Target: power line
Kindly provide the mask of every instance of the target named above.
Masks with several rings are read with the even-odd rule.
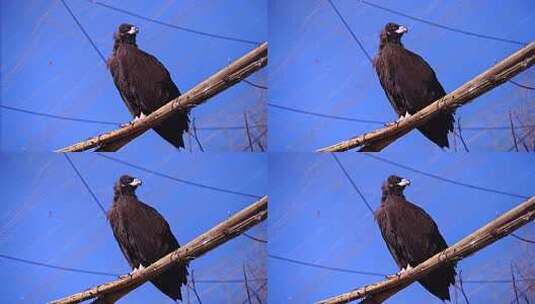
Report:
[[[242,235],[252,240],[262,243],[268,243],[268,241],[263,239],[258,238],[250,235],[244,232],[243,234],[242,232]]]
[[[331,154],[350,183],[355,190],[359,195],[362,200],[368,208],[371,214],[374,215],[374,212],[370,205],[364,196],[355,183],[342,164],[338,158],[335,153],[331,153]]]
[[[68,154],[69,153],[62,153],[70,164],[77,175],[85,187],[101,210],[104,215],[106,216],[106,212],[104,208],[96,196],[77,168],[70,158]]]
[[[319,264],[307,262],[301,260],[293,259],[276,255],[268,254],[268,257],[274,259],[305,266],[322,269],[338,272],[350,273],[381,277],[386,277],[389,275],[385,273],[370,272],[351,269],[345,268],[335,267]],[[499,279],[491,280],[463,280],[464,283],[482,284],[497,283],[511,283],[513,280],[505,279],[503,280]],[[515,281],[535,281],[535,278],[526,278],[524,279],[518,279]]]
[[[226,189],[207,185],[171,176],[167,174],[159,172],[143,167],[137,165],[129,162],[112,157],[102,153],[97,153],[96,155],[118,163],[149,173],[181,183],[197,187],[214,191],[232,194],[258,199],[262,197],[262,196]]]
[[[387,274],[372,272],[362,271],[344,268],[335,267],[329,266],[313,263],[303,261],[280,256],[271,254],[268,254],[269,259],[270,258],[279,260],[284,261],[295,264],[307,266],[316,268],[323,269],[340,272],[349,273],[359,274],[372,276],[385,277],[386,275]]]
[[[519,87],[530,90],[535,90],[535,87],[533,87],[521,84],[514,81],[510,79],[508,81],[513,84]]]
[[[357,43],[360,48],[366,56],[369,61],[373,64],[373,61],[371,57],[355,34],[351,29],[343,17],[334,4],[332,0],[329,0],[329,2],[332,7],[342,22],[353,38]]]
[[[242,80],[242,81],[254,87],[261,89],[267,90],[269,88],[266,86],[259,85],[245,79]]]
[[[114,273],[95,271],[88,270],[76,268],[67,267],[44,263],[20,258],[6,255],[0,253],[0,257],[6,259],[33,265],[39,266],[71,272],[82,273],[98,275],[115,277],[119,277],[119,275]]]
[[[510,234],[510,235],[515,238],[522,241],[529,243],[535,244],[535,241],[524,238],[517,235],[513,233]]]
[[[404,165],[381,157],[375,155],[371,153],[364,153],[364,155],[389,164],[426,176],[440,180],[446,182],[460,186],[491,193],[499,194],[511,197],[526,199],[530,197],[518,194],[502,191],[483,187],[466,183],[460,182],[455,180],[442,177],[438,175],[425,172],[421,170]]]
[[[25,113],[33,115],[46,117],[56,119],[63,120],[80,122],[96,124],[111,125],[117,126],[121,124],[117,122],[116,122],[96,120],[79,118],[58,115],[41,112],[30,110],[9,106],[4,105],[0,105],[0,108],[18,112]]]
[[[106,66],[107,62],[104,56],[98,48],[84,28],[65,1],[66,0],[61,0],[62,3],[71,16],[74,20],[78,26],[79,28],[91,44],[95,50],[99,55]]]
[[[293,108],[276,104],[270,103],[266,103],[269,107],[302,114],[312,116],[337,120],[347,121],[361,123],[365,123],[381,125],[384,125],[388,122],[383,121],[363,119],[326,114]],[[474,131],[481,130],[509,130],[512,128],[509,126],[491,126],[489,127],[475,126],[473,127],[463,127],[462,130],[470,130]],[[522,125],[514,126],[514,129],[535,128],[535,124],[533,125]]]
[[[365,0],[360,0],[360,2],[366,5],[401,16],[420,22],[433,26],[448,30],[454,32],[485,39],[499,41],[523,46],[529,44],[525,42],[508,39],[472,32],[444,25],[434,22],[417,17],[409,15],[399,11],[389,8],[372,3]]]
[[[220,39],[254,45],[258,45],[262,43],[261,42],[249,40],[227,36],[200,31],[189,28],[168,23],[151,18],[144,16],[138,14],[121,8],[116,7],[97,1],[92,1],[88,0],[88,2],[98,5],[105,8],[113,10],[119,12],[147,21],[168,27],[196,34],[213,38]]]
[[[62,120],[96,124],[120,126],[123,124],[118,122],[88,119],[52,114],[44,112],[39,112],[0,104],[0,108],[4,109],[33,115]],[[297,113],[325,118],[362,123],[367,123],[372,124],[383,125],[387,122],[382,121],[362,119],[325,114],[292,108],[271,103],[266,103],[270,107]],[[224,126],[220,127],[215,126],[211,127],[197,127],[197,130],[204,131],[213,130],[244,130],[245,126]],[[463,127],[463,130],[511,130],[510,126],[479,127],[475,126],[476,127]],[[512,127],[515,129],[535,128],[535,125],[519,125]],[[266,127],[266,124],[256,124],[248,126],[251,128],[262,128]]]
[[[79,118],[69,116],[65,116],[30,110],[0,104],[0,108],[13,111],[18,112],[39,116],[56,119],[69,121],[73,121],[86,123],[108,125],[120,126],[123,124],[119,122],[106,121],[89,119]],[[243,130],[246,128],[243,126],[237,126],[219,127],[213,126],[215,127],[197,127],[197,130]],[[248,126],[251,128],[262,128],[267,126],[264,124],[256,124]]]
[[[271,103],[267,103],[268,107],[275,108],[284,110],[303,114],[313,116],[338,120],[350,121],[354,122],[365,123],[384,125],[385,122],[381,121],[373,120],[362,119],[347,117],[337,116],[328,114],[324,114],[316,112],[307,111],[275,104]]]
[[[0,254],[0,258],[2,258],[31,265],[39,266],[49,268],[65,271],[79,273],[98,275],[104,276],[115,277],[120,277],[121,274],[115,273],[96,271],[88,270],[84,269],[67,267],[45,263],[40,262],[16,257],[3,254]],[[201,283],[242,283],[245,281],[242,279],[213,279],[197,280],[196,278],[196,282]],[[254,278],[252,279],[248,279],[248,281],[266,281],[266,278]]]

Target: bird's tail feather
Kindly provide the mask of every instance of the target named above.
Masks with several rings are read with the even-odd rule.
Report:
[[[455,269],[453,265],[448,265],[437,269],[433,271],[423,278],[418,281],[424,288],[434,295],[442,300],[450,300],[449,286],[455,284],[455,279],[456,273]]]
[[[171,268],[152,280],[151,281],[159,290],[174,300],[182,300],[181,286],[187,284],[187,277],[188,273],[187,269],[185,265],[176,265]]]
[[[419,127],[418,126],[418,130],[426,137],[442,148],[449,148],[448,133],[453,131],[454,118],[453,113],[440,113],[439,115],[434,117],[425,124]]]
[[[170,117],[166,119],[160,124],[153,128],[159,135],[167,141],[178,149],[180,148],[184,148],[183,134],[189,130],[189,118],[188,116],[189,112],[178,111]]]

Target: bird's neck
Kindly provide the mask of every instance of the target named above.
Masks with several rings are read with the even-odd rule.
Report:
[[[387,46],[395,46],[403,48],[403,44],[401,43],[400,39],[392,39],[384,38],[386,39],[381,39],[379,49],[381,50]]]
[[[394,196],[395,197],[405,198],[405,197],[402,192],[396,191],[383,191],[381,201],[384,202],[388,202],[388,199],[386,198]]]
[[[135,38],[121,38],[117,39],[116,37],[114,44],[113,50],[114,52],[121,46],[132,46],[136,48],[137,48],[137,46]]]
[[[129,190],[124,190],[120,191],[115,191],[114,196],[114,201],[120,201],[119,199],[122,197],[126,197],[137,198],[137,197],[133,191]]]

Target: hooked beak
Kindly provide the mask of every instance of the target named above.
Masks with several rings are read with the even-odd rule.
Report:
[[[129,184],[129,185],[133,187],[136,187],[142,184],[141,180],[140,180],[136,178]]]
[[[399,26],[399,27],[395,32],[398,34],[402,34],[408,32],[408,28],[407,28],[404,26]]]
[[[410,185],[410,181],[407,179],[403,178],[398,184],[398,186],[403,187]]]
[[[130,30],[127,33],[131,35],[135,34],[139,32],[139,28],[135,26],[132,26]]]

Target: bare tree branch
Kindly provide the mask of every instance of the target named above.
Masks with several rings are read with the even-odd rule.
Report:
[[[459,107],[467,104],[487,92],[505,82],[514,76],[527,69],[535,63],[535,42],[531,42],[530,44],[524,47],[452,92],[409,117],[393,125],[372,131],[339,143],[317,150],[320,152],[340,152],[349,150],[354,148],[361,147],[360,151],[376,152],[380,151],[393,142],[417,127],[422,125],[443,111],[452,111]]]
[[[252,304],[250,292],[249,288],[248,281],[246,273],[245,264],[243,264],[243,269],[244,283],[247,295],[248,304]]]
[[[191,275],[191,282],[192,286],[191,288],[195,295],[198,303],[201,304],[202,304],[202,302],[198,293],[196,289],[196,286],[194,274],[194,270],[192,270]]]
[[[248,140],[249,147],[251,152],[253,152],[254,151],[252,141],[250,132],[249,127],[247,116],[247,114],[248,113],[244,112],[244,121],[245,125],[246,133]]]
[[[192,123],[193,132],[193,136],[197,143],[201,152],[205,152],[205,151],[199,139],[196,126],[196,122],[195,118],[193,118]]]
[[[173,265],[178,263],[192,260],[199,257],[220,245],[236,237],[253,226],[261,222],[267,218],[267,210],[268,198],[265,196],[232,216],[178,249],[170,253],[154,263],[145,268],[116,280],[61,299],[52,301],[51,303],[78,303],[95,297],[118,299],[117,294],[124,295],[160,274]]]
[[[77,143],[59,150],[56,152],[74,152],[83,151],[98,147],[103,148],[107,151],[116,151],[133,139],[154,126],[178,110],[188,110],[201,104],[226,89],[241,81],[251,74],[264,67],[267,63],[267,52],[268,44],[265,42],[258,47],[248,53],[224,68],[179,97],[170,101],[159,109],[146,117],[131,123],[127,126],[96,136],[82,142]]]
[[[515,150],[517,152],[519,152],[517,141],[517,139],[514,128],[512,117],[512,113],[510,111],[509,113],[509,117],[511,130],[514,144]]]
[[[461,118],[457,119],[457,124],[458,134],[462,144],[465,150],[465,152],[469,152],[468,146],[467,145],[462,135],[461,122],[460,124]]]
[[[361,303],[381,303],[393,295],[434,270],[440,267],[460,260],[479,251],[489,245],[506,236],[535,218],[535,196],[532,197],[487,224],[450,247],[439,253],[413,268],[407,271],[376,283],[362,287],[346,293],[318,302],[322,304],[347,303],[361,298],[365,298]]]
[[[516,280],[514,274],[514,270],[512,262],[510,266],[510,267],[512,279],[512,283],[514,292],[515,298],[517,304],[520,304],[519,300],[518,289],[516,284]]]
[[[460,289],[466,304],[468,304],[470,303],[464,289],[463,281],[462,276],[462,270],[461,272],[460,270],[458,279],[460,287],[459,285],[459,287]]]

